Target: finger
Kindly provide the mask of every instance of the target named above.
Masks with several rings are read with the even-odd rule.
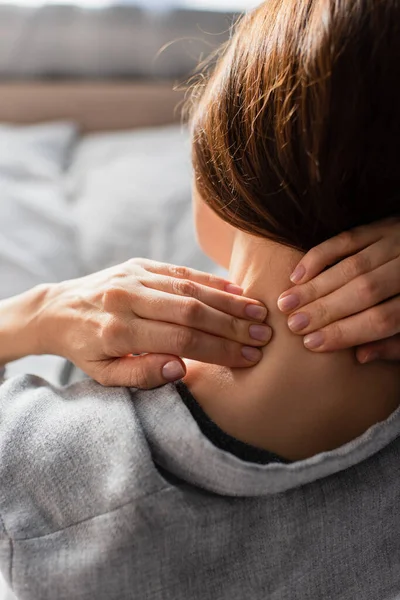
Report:
[[[400,334],[387,339],[362,346],[357,349],[356,354],[357,358],[360,363],[365,364],[377,360],[400,361]]]
[[[169,277],[154,275],[148,280],[144,280],[141,282],[144,287],[168,294],[170,302],[176,302],[177,299],[172,296],[181,296],[194,299],[225,314],[233,316],[242,319],[262,322],[266,319],[268,312],[266,306],[259,301],[214,289],[208,287],[189,280],[181,280]]]
[[[400,272],[400,256],[367,274],[352,280],[342,288],[308,305],[288,318],[289,328],[295,333],[308,334],[339,320],[367,309],[389,298],[396,296],[399,291],[399,280],[393,277],[393,272]]]
[[[319,352],[334,351],[349,348],[384,339],[389,338],[400,333],[400,296],[397,297],[356,315],[334,323],[318,331],[305,336],[304,341],[304,345],[310,350]]]
[[[292,274],[290,278],[293,283],[297,284],[306,282],[313,278],[328,266],[333,264],[343,258],[360,251],[382,238],[385,229],[392,220],[386,220],[367,226],[361,226],[342,233],[326,241],[310,250],[301,260]]]
[[[96,368],[96,373],[94,377],[98,382],[107,387],[135,387],[141,389],[153,389],[172,381],[176,381],[182,378],[186,373],[186,368],[183,362],[177,356],[166,355],[149,354],[135,357],[131,356],[98,362]]]
[[[244,292],[242,288],[224,278],[218,276],[182,266],[178,266],[170,264],[147,260],[142,260],[141,264],[148,272],[178,279],[182,279],[192,281],[208,287],[224,291],[229,291],[229,293],[241,295]]]
[[[114,348],[118,349],[116,356],[123,356],[129,353],[136,354],[148,353],[155,354],[167,354],[195,360],[202,362],[237,368],[248,367],[257,363],[262,359],[262,351],[258,348],[248,346],[197,330],[172,324],[141,319],[137,319],[131,323],[130,336],[124,331],[117,332],[113,339],[109,339],[107,345],[111,357]]]
[[[185,326],[248,345],[263,346],[271,339],[272,333],[271,328],[266,325],[234,317],[215,309],[192,297],[179,297],[152,289],[150,294],[143,294],[140,301],[135,301],[134,309],[137,316],[149,320]]]
[[[268,312],[264,304],[259,301],[217,290],[189,280],[181,280],[170,277],[166,277],[155,275],[151,279],[142,281],[143,286],[166,293],[195,299],[208,306],[229,315],[248,320],[258,321],[262,322],[266,319]]]
[[[302,307],[341,288],[351,281],[362,275],[370,272],[399,256],[400,249],[391,238],[383,238],[360,252],[342,261],[328,270],[323,272],[312,280],[306,283],[295,287],[282,294],[278,300],[278,306],[281,311],[285,313],[289,313]],[[398,280],[398,291],[400,294],[400,277]],[[347,302],[347,297],[342,299]]]

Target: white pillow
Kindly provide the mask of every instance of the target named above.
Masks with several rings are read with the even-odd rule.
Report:
[[[191,201],[191,185],[190,142],[187,130],[176,126],[120,133],[91,135],[82,141],[75,154],[69,175],[71,188],[71,197],[75,203],[75,215],[80,234],[80,252],[87,273],[124,261],[131,257],[144,257],[176,264],[181,264],[208,271],[216,269],[215,265],[202,253],[197,244],[193,223]]]
[[[77,135],[77,128],[71,123],[58,123],[23,126],[0,124],[0,179],[5,177],[17,180],[32,178],[36,180],[49,179],[54,179],[60,176],[65,167],[69,152]]]
[[[0,299],[15,295],[40,283],[59,281],[77,276],[81,271],[76,244],[76,232],[70,209],[65,199],[63,179],[64,166],[76,133],[75,126],[63,124],[23,127],[0,125]]]

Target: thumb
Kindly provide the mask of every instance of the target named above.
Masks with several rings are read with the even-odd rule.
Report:
[[[357,350],[356,355],[359,362],[365,364],[377,360],[400,361],[400,333],[384,340],[360,346]]]
[[[182,360],[178,357],[171,355],[149,354],[137,356],[129,356],[102,362],[101,369],[98,378],[94,377],[101,384],[108,387],[135,387],[141,389],[153,389],[174,381],[181,379],[186,373],[186,367]]]

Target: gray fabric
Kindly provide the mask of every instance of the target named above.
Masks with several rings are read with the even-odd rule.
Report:
[[[95,10],[77,5],[26,7],[0,4],[0,78],[17,78],[52,76],[95,77],[137,77],[149,79],[158,78],[185,77],[197,66],[199,59],[228,38],[230,26],[235,18],[233,14],[192,10],[150,11],[134,6],[113,6]]]
[[[150,392],[122,389],[105,389],[89,380],[60,390],[37,378],[27,376],[7,381],[0,387],[0,565],[18,599],[41,600],[215,600],[330,600],[392,600],[400,598],[400,521],[398,514],[400,483],[400,410],[343,448],[289,465],[271,464],[263,466],[244,462],[214,447],[201,433],[172,385]]]

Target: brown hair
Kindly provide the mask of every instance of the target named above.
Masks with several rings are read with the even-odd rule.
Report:
[[[204,199],[220,217],[235,227],[305,251],[329,237],[347,229],[400,213],[400,0],[269,0],[240,21],[206,85],[196,88],[192,117],[193,137],[193,160],[198,188]]]

